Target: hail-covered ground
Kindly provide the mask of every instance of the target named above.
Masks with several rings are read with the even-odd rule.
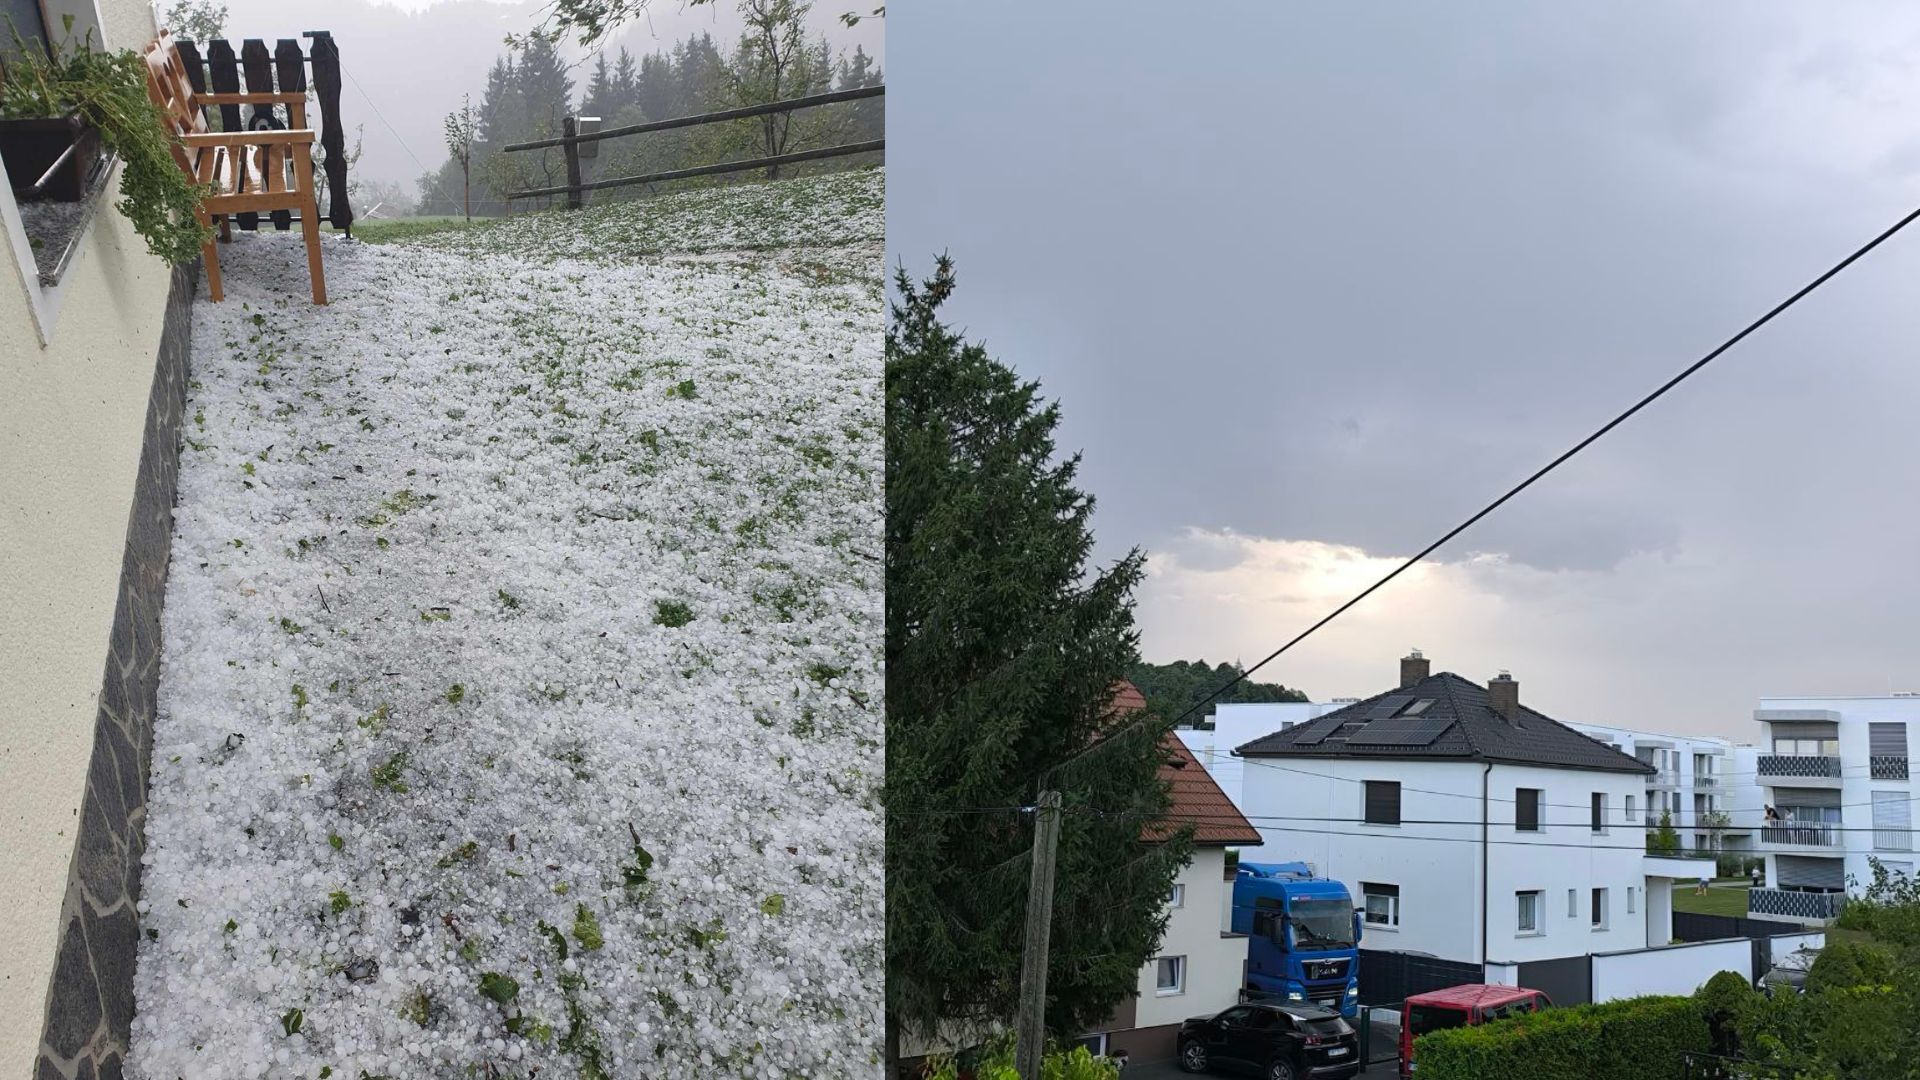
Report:
[[[844,1077],[876,1074],[882,1014],[881,493],[882,176],[867,172],[670,197],[378,246],[329,240],[325,253],[331,306],[311,306],[298,233],[241,234],[223,253],[226,302],[197,302],[145,852],[132,1075],[142,1078]]]

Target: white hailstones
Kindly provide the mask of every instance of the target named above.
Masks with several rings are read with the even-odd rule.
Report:
[[[195,308],[194,439],[209,449],[184,451],[167,601],[142,915],[136,1027],[128,1074],[140,1080],[298,1075],[469,1075],[489,1056],[552,1080],[574,1080],[581,1064],[557,1043],[577,1013],[616,1076],[657,1060],[662,1076],[831,1075],[880,1044],[880,820],[844,794],[883,775],[877,745],[879,680],[880,572],[867,558],[879,545],[879,246],[882,230],[877,174],[804,179],[583,211],[566,226],[520,220],[415,246],[332,245],[336,302],[325,310],[289,303],[305,271],[297,245],[265,232],[235,242],[228,302]],[[607,263],[601,229],[625,230],[614,247],[812,242],[820,259],[872,281],[851,286],[807,284],[757,254],[704,262]],[[511,1008],[480,993],[485,971],[515,980]],[[690,622],[656,623],[655,599],[685,604]],[[598,924],[599,948],[584,948],[577,923],[583,904]],[[549,1027],[545,1042],[505,1030],[512,1018]],[[209,752],[238,730],[247,740],[223,763]],[[635,885],[635,836],[653,861]],[[306,1017],[297,1037],[282,1026],[293,1007]],[[760,906],[775,891],[788,899],[777,917]],[[378,973],[360,982],[347,969],[365,959]],[[570,946],[564,965],[542,923]],[[263,377],[263,350],[282,354]]]

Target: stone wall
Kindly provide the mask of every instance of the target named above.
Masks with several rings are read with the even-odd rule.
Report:
[[[144,842],[144,819],[160,656],[160,616],[168,567],[181,426],[190,353],[190,312],[198,263],[175,267],[148,410],[88,774],[80,810],[73,858],[60,918],[58,955],[47,994],[45,1022],[34,1080],[117,1080],[122,1074],[134,1008],[133,974],[140,930],[136,913]]]

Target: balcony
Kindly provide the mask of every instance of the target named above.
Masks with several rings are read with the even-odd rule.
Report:
[[[1790,755],[1768,754],[1757,758],[1757,775],[1762,786],[1779,785],[1786,786],[1839,788],[1842,783],[1842,765],[1839,757],[1822,755]]]
[[[1750,917],[1787,920],[1824,922],[1836,918],[1847,902],[1845,892],[1812,892],[1773,888],[1753,888],[1747,894],[1748,913]]]
[[[1697,787],[1710,788],[1717,787],[1717,777],[1710,775],[1704,775],[1696,773],[1693,784]]]
[[[1790,847],[1832,849],[1840,847],[1840,835],[1835,825],[1830,823],[1782,824],[1763,825],[1761,832],[1762,843],[1778,847]]]
[[[1872,755],[1869,760],[1870,776],[1871,780],[1891,780],[1904,781],[1909,779],[1909,771],[1908,760],[1902,755]]]

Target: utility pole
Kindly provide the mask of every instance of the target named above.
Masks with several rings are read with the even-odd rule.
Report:
[[[1032,850],[1032,866],[1027,912],[1016,1048],[1016,1067],[1021,1080],[1040,1080],[1046,1033],[1045,1015],[1048,957],[1061,798],[1059,791],[1041,791],[1037,804],[1035,832]]]

